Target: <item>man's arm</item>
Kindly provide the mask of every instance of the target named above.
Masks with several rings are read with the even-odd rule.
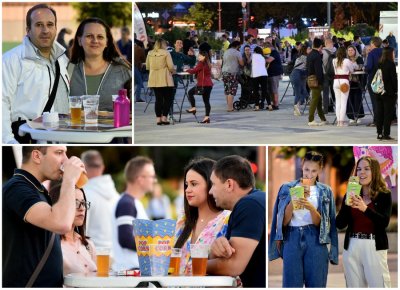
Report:
[[[76,210],[75,205],[75,183],[79,178],[84,169],[84,165],[80,159],[76,157],[72,157],[64,163],[64,173],[61,187],[59,200],[52,206],[51,206],[45,202],[39,202],[33,205],[27,212],[24,219],[27,222],[38,227],[46,229],[46,230],[60,234],[64,234],[70,231],[73,225]]]
[[[207,266],[207,273],[216,275],[235,276],[241,275],[247,266],[259,242],[259,241],[252,239],[240,237],[233,237],[228,241],[234,250],[233,254],[228,258],[222,258],[222,257],[209,260]]]
[[[2,131],[2,139],[3,143],[18,143],[15,139],[12,132],[11,123],[11,109],[12,98],[16,96],[18,78],[21,73],[18,68],[19,68],[18,59],[13,59],[13,55],[5,54],[2,59],[2,73],[3,71],[2,80]]]

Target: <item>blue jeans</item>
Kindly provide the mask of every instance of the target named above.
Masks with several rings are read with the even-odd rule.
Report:
[[[317,287],[324,288],[326,287],[328,271],[329,259],[327,245],[319,243],[319,227],[312,225],[306,225],[308,226],[294,227],[288,227],[284,236],[283,257],[283,287],[290,287],[303,288],[303,284],[306,287]]]
[[[290,75],[290,80],[293,86],[295,98],[294,103],[294,105],[301,104],[303,104],[306,99],[308,98],[308,94],[306,86],[306,81],[307,75],[306,71],[305,71],[298,69],[294,69]]]
[[[134,75],[136,88],[135,89],[135,100],[137,101],[141,100],[140,96],[141,94],[141,90],[144,86],[143,87],[143,82],[142,75],[140,71],[137,67],[134,67]]]

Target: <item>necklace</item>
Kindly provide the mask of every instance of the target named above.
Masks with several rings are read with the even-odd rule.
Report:
[[[30,180],[24,175],[19,173],[14,173],[14,176],[22,176],[24,178],[36,188],[39,192],[43,193],[44,191],[43,187],[42,185],[42,189],[40,189]]]
[[[108,71],[111,66],[111,63],[109,63],[102,77],[96,93],[96,95],[98,95],[102,85],[105,77]],[[86,95],[88,94],[87,91],[87,85],[85,69],[84,64],[83,65],[83,71],[84,77],[85,91]]]

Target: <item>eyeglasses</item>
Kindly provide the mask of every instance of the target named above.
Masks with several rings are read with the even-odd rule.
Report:
[[[81,207],[82,206],[86,208],[87,209],[91,208],[90,207],[90,204],[92,203],[89,202],[76,200],[76,208],[78,211]]]
[[[314,161],[316,161],[317,162],[322,160],[323,158],[323,156],[321,154],[312,152],[307,152],[304,157],[305,160]]]

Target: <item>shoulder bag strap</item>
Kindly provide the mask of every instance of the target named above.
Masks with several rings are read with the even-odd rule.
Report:
[[[26,283],[26,288],[31,288],[34,283],[35,282],[43,267],[46,262],[53,247],[55,238],[55,233],[52,233],[50,240],[50,241],[42,258],[31,276],[27,284]]]
[[[59,81],[60,75],[60,66],[58,60],[55,62],[56,70],[56,75],[54,85],[48,100],[44,109],[43,108],[43,112],[50,112],[51,109],[53,105],[55,98]]]

